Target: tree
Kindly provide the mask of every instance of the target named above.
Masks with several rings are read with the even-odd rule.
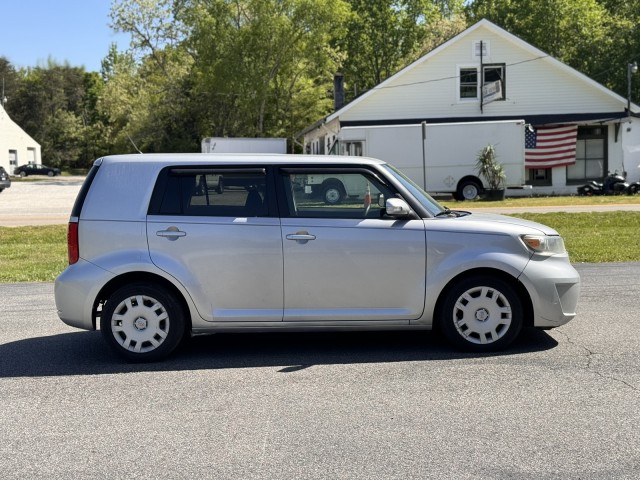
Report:
[[[467,13],[471,23],[486,18],[557,59],[587,74],[593,73],[595,62],[606,48],[608,31],[607,26],[607,10],[596,0],[539,0],[535,2],[523,2],[511,0],[475,0],[468,6]]]
[[[338,68],[338,55],[328,46],[331,39],[342,32],[343,18],[347,15],[348,5],[340,0],[127,0],[116,4],[112,10],[112,20],[115,28],[132,34],[131,64],[125,69],[119,57],[111,52],[103,67],[107,85],[102,106],[115,124],[137,138],[146,149],[157,150],[189,145],[199,146],[200,138],[208,136],[290,136],[327,112],[330,105],[329,94],[333,74]]]
[[[354,96],[375,86],[421,56],[428,50],[462,30],[465,25],[461,17],[463,9],[463,0],[348,0],[353,13],[348,17],[347,36],[337,44],[346,56],[343,67],[345,82],[348,86],[347,93]]]

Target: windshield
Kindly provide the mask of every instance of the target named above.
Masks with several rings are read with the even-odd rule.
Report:
[[[404,186],[414,197],[417,200],[434,216],[447,210],[446,208],[442,206],[420,187],[396,168],[388,164],[386,164],[381,166]]]

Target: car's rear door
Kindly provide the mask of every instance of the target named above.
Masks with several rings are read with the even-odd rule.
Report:
[[[177,279],[189,292],[200,314],[205,320],[238,322],[281,321],[283,314],[283,298],[282,245],[280,224],[277,216],[273,183],[268,177],[266,169],[259,166],[248,166],[244,168],[200,167],[178,167],[165,169],[160,176],[153,197],[147,221],[147,235],[151,259],[155,265]],[[219,188],[221,178],[225,178],[224,189]]]
[[[402,220],[386,217],[378,202],[383,203],[383,198],[395,195],[394,190],[372,171],[336,167],[316,168],[292,167],[279,169],[278,183],[281,203],[284,262],[284,320],[327,323],[364,322],[382,322],[405,324],[420,317],[424,311],[425,291],[426,251],[424,222],[419,218]],[[327,203],[320,190],[305,183],[337,185],[342,194],[339,203]]]

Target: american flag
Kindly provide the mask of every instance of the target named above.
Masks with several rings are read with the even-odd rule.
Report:
[[[525,167],[530,168],[547,168],[559,166],[573,165],[576,161],[577,125],[565,125],[565,126],[547,127],[538,127],[532,132],[527,128],[525,131]]]

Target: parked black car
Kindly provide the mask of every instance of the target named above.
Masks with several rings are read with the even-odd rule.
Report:
[[[30,175],[46,175],[50,177],[60,175],[61,171],[60,169],[39,164],[30,164],[17,167],[14,171],[14,175],[18,175],[24,177]]]
[[[2,192],[5,188],[9,188],[11,185],[11,181],[8,174],[5,169],[1,166],[0,167],[0,192]]]

